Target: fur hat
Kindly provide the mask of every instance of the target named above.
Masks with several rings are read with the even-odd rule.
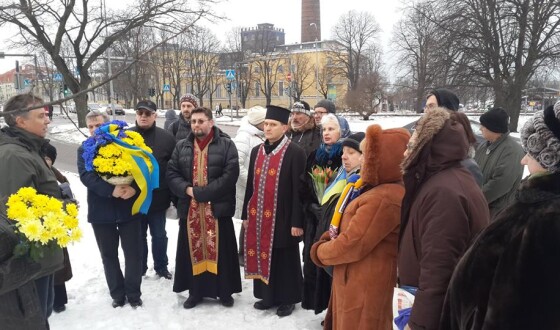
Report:
[[[435,96],[439,106],[453,111],[458,111],[459,107],[459,99],[456,94],[449,90],[444,88],[439,88],[433,90],[428,93],[428,98],[431,94]]]
[[[317,107],[322,107],[326,109],[328,113],[336,114],[336,109],[335,105],[332,101],[327,99],[322,99],[324,100],[320,100],[314,107],[314,109],[319,108]]]
[[[297,112],[302,113],[306,115],[311,117],[311,113],[309,104],[307,102],[303,101],[298,101],[300,102],[295,102],[292,106],[291,112],[293,113]]]
[[[405,151],[411,134],[405,128],[396,128],[383,130],[379,125],[374,124],[369,126],[366,130],[365,136],[360,145],[364,158],[363,164],[360,171],[363,182],[375,186],[383,183],[394,182],[402,180],[402,174],[398,165],[403,161]]]
[[[182,102],[187,102],[192,103],[195,108],[198,107],[198,98],[192,94],[188,93],[181,97],[179,104],[184,103]]]
[[[544,168],[550,172],[560,172],[560,101],[553,106],[549,106],[543,111],[539,111],[530,119],[526,122],[520,134],[521,140],[524,150],[540,164]]]
[[[353,134],[352,134],[345,138],[342,142],[342,146],[345,147],[349,147],[354,149],[360,152],[361,153],[360,147],[360,143],[361,143],[365,136],[365,132],[358,132]]]
[[[265,119],[266,114],[266,110],[264,107],[258,106],[254,106],[248,110],[247,117],[248,122],[252,125],[255,126],[261,124]]]
[[[497,133],[507,133],[509,130],[508,126],[509,122],[509,116],[505,110],[501,108],[497,107],[491,109],[480,116],[480,121],[481,125],[492,132]]]

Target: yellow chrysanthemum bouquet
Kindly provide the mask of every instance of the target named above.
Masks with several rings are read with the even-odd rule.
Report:
[[[152,195],[152,190],[159,187],[159,167],[156,159],[152,154],[152,150],[146,145],[142,136],[137,132],[123,129],[129,124],[122,121],[114,120],[98,128],[92,136],[83,143],[83,155],[86,171],[94,171],[104,180],[113,185],[130,184],[134,181],[141,191],[133,206],[132,214],[141,213],[146,214],[151,203]]]
[[[17,257],[28,255],[36,261],[44,257],[45,249],[58,247],[65,247],[69,244],[78,241],[82,237],[82,233],[78,225],[78,209],[76,204],[72,203],[65,203],[58,199],[42,194],[38,194],[34,188],[28,187],[23,187],[9,197],[6,206],[6,216],[13,221],[16,229],[16,234],[20,237],[20,241],[16,246],[13,254]]]

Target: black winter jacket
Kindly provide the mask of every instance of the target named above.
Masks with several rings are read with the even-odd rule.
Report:
[[[213,127],[214,136],[208,147],[208,163],[207,167],[208,179],[208,186],[193,187],[194,198],[199,202],[207,202],[211,204],[214,218],[233,217],[235,212],[236,194],[236,184],[239,174],[238,154],[234,143],[229,137],[217,127]],[[177,143],[167,167],[167,177],[170,191],[178,197],[177,210],[180,219],[186,218],[191,198],[186,193],[186,187],[192,187],[192,172],[195,135],[191,133],[187,138]]]
[[[171,199],[171,194],[167,182],[166,173],[167,165],[176,144],[174,137],[167,131],[158,127],[154,124],[153,126],[147,129],[142,129],[136,125],[136,126],[130,129],[139,133],[143,137],[145,142],[152,150],[153,154],[157,161],[159,166],[159,188],[155,189],[153,192],[152,202],[150,206],[149,213],[152,212],[165,210],[169,207]]]
[[[179,115],[177,120],[173,122],[168,126],[167,130],[174,136],[176,141],[178,141],[184,139],[188,136],[189,136],[192,131],[190,124],[190,122],[187,122],[182,115]]]

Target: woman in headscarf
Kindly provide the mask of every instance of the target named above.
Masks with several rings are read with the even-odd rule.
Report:
[[[543,111],[538,112],[524,126],[521,132],[521,141],[526,154],[520,163],[527,165],[530,175],[521,183],[514,202],[498,214],[495,219],[478,237],[456,267],[447,292],[440,329],[560,329],[560,320],[556,313],[558,302],[560,263],[560,184],[560,101]]]
[[[334,173],[342,164],[342,152],[341,127],[338,118],[332,114],[327,114],[321,119],[322,137],[322,141],[319,147],[308,156],[305,174],[303,179],[305,192],[301,194],[304,198],[305,221],[304,226],[304,241],[303,262],[304,288],[302,300],[302,308],[314,310],[317,312],[323,311],[321,308],[317,309],[316,297],[317,275],[317,268],[310,259],[309,254],[310,248],[316,240],[317,227],[322,216],[322,211],[321,204],[323,196],[315,190],[312,178],[310,174],[319,169],[325,173]],[[337,177],[335,173],[329,178],[323,181],[326,185]]]
[[[338,204],[345,209],[338,230],[324,233],[319,241],[312,246],[311,258],[319,267],[334,266],[332,292],[329,307],[324,324],[324,329],[392,329],[392,298],[397,276],[397,252],[400,223],[401,202],[404,195],[404,188],[400,166],[410,135],[406,129],[393,129],[383,130],[377,125],[368,126],[365,139],[361,144],[363,155],[363,161],[360,178],[351,190],[345,189],[339,200],[346,201]]]

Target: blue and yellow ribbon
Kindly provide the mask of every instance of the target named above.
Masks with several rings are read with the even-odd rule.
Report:
[[[141,192],[133,205],[132,212],[133,215],[138,213],[147,214],[152,201],[153,190],[159,187],[159,166],[154,156],[149,152],[137,146],[132,145],[122,140],[119,133],[123,132],[122,127],[117,124],[109,124],[98,128],[122,150],[122,154],[132,166],[131,173]],[[150,172],[148,161],[153,166]]]

